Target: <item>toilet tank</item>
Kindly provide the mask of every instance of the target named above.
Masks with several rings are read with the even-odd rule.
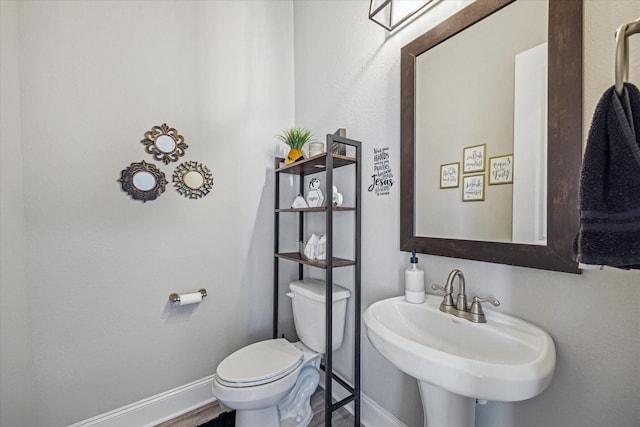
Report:
[[[291,291],[289,295],[292,299],[292,305],[296,332],[303,344],[315,352],[324,353],[326,349],[325,342],[325,336],[326,326],[325,322],[326,314],[326,281],[308,278],[290,283],[289,287]],[[346,314],[347,300],[351,294],[348,290],[337,285],[333,284],[333,311],[332,334],[332,349],[337,350],[342,344],[346,320]]]

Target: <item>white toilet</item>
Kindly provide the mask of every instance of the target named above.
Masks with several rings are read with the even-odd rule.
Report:
[[[325,350],[325,315],[326,291],[325,282],[317,279],[305,279],[290,283],[290,293],[286,294],[291,298],[296,331],[300,341],[293,344],[282,338],[262,341],[241,348],[224,359],[218,366],[212,389],[214,396],[226,406],[236,410],[236,427],[306,427],[313,416],[308,400],[318,386],[320,357]],[[351,293],[346,289],[333,284],[332,350],[339,349],[343,340],[347,300]]]

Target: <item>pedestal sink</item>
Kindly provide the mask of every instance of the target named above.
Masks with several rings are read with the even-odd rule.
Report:
[[[491,310],[485,310],[487,323],[474,323],[442,312],[438,309],[443,297],[428,295],[422,304],[407,303],[403,296],[382,300],[371,305],[364,313],[363,318],[369,339],[378,352],[399,369],[418,380],[425,416],[424,427],[473,427],[475,423],[475,399],[509,402],[529,399],[541,393],[550,384],[555,366],[555,347],[550,335],[537,326],[512,316]]]

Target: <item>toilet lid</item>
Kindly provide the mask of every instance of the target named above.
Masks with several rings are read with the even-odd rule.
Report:
[[[239,387],[257,385],[277,380],[293,371],[302,363],[303,357],[302,352],[286,340],[281,338],[258,342],[240,349],[228,356],[218,365],[216,373],[218,381],[226,385]]]

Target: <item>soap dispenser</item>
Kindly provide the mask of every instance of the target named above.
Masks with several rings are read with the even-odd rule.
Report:
[[[405,272],[405,298],[408,303],[423,303],[425,300],[425,290],[424,271],[418,268],[418,259],[414,248],[410,260],[410,265]]]

